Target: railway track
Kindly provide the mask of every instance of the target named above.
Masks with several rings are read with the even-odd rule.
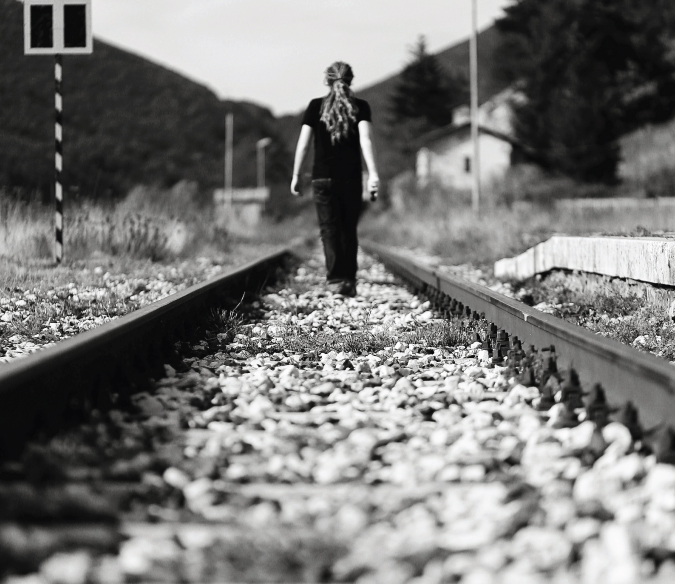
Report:
[[[522,346],[531,345],[538,349],[554,347],[559,367],[565,369],[573,368],[578,372],[581,383],[589,389],[596,382],[608,390],[615,405],[621,406],[630,401],[638,407],[643,422],[650,426],[675,423],[675,369],[663,360],[637,351],[619,342],[593,334],[580,327],[565,322],[483,287],[429,267],[372,242],[367,242],[363,247],[378,257],[395,272],[433,300],[445,312],[454,316],[485,319],[520,340]],[[509,347],[505,347],[504,358]]]
[[[190,288],[119,319],[61,342],[50,348],[0,367],[0,458],[16,455],[26,438],[37,431],[49,431],[62,427],[65,418],[80,418],[95,408],[109,408],[112,399],[128,399],[129,393],[165,359],[170,358],[174,342],[184,336],[203,316],[206,311],[225,297],[243,298],[244,293],[255,293],[291,253],[291,247],[276,250],[237,269]]]
[[[0,468],[0,579],[29,573],[30,582],[243,582],[294,581],[422,582],[470,581],[667,582],[675,567],[675,472],[670,445],[650,446],[635,421],[610,422],[613,410],[632,400],[644,425],[661,424],[661,436],[670,436],[672,374],[665,365],[473,285],[434,271],[369,242],[363,246],[383,263],[362,258],[358,299],[343,299],[322,289],[321,262],[311,258],[278,287],[263,289],[270,273],[290,252],[284,249],[205,285],[149,308],[0,369],[4,463]],[[263,292],[242,302],[246,322],[229,309],[200,327],[200,338],[180,341],[216,296],[238,298],[247,288]],[[555,366],[575,365],[586,388],[600,382],[610,402],[602,404],[597,390],[580,402],[583,390],[561,377]],[[70,428],[38,438],[29,429],[48,423],[54,431],[68,421]],[[418,296],[398,285],[382,264],[412,284]],[[546,350],[530,353],[529,343]]]

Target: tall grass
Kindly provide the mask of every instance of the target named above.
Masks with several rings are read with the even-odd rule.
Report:
[[[160,261],[191,258],[197,256],[220,257],[235,244],[280,244],[316,230],[316,223],[311,206],[294,204],[298,214],[279,221],[264,215],[257,227],[249,229],[247,235],[235,234],[219,220],[210,194],[199,192],[195,184],[181,181],[170,190],[144,186],[135,187],[123,200],[115,202],[92,202],[82,199],[66,202],[64,213],[64,255],[67,262],[85,260],[97,254],[117,257]],[[54,255],[54,209],[36,200],[23,199],[0,189],[0,257],[20,262],[37,260],[48,262]]]
[[[360,233],[383,243],[408,248],[419,248],[443,257],[450,263],[471,263],[489,269],[495,260],[516,255],[556,234],[580,235],[609,234],[644,235],[656,230],[675,230],[675,216],[670,216],[658,207],[640,211],[629,208],[586,210],[580,213],[573,208],[557,207],[554,200],[547,204],[509,205],[502,201],[485,202],[479,213],[475,214],[461,197],[455,198],[452,192],[441,193],[438,189],[427,196],[417,194],[408,198],[404,209],[390,209],[366,215]]]
[[[64,253],[69,262],[87,258],[96,253],[156,261],[188,256],[208,246],[227,247],[228,234],[213,221],[214,212],[190,183],[180,183],[169,191],[146,187],[136,187],[122,201],[96,203],[80,200],[66,203],[64,211]],[[36,201],[25,202],[0,190],[0,256],[20,261],[53,258],[54,234],[54,210]]]
[[[626,183],[645,196],[675,197],[675,169],[673,161],[675,160],[675,119],[662,124],[644,126],[625,136],[621,139],[622,159],[619,169],[619,175]]]

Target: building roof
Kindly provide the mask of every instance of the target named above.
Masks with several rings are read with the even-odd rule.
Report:
[[[418,150],[444,138],[465,132],[470,132],[471,126],[470,122],[457,125],[451,124],[431,131],[418,138],[415,143],[415,148]],[[521,143],[511,136],[488,127],[479,124],[478,129],[480,133],[492,136],[510,144],[524,154],[528,160],[541,166],[546,168],[546,161],[531,148]]]
[[[421,148],[439,140],[453,135],[460,134],[471,129],[471,124],[469,122],[458,125],[452,124],[430,131],[418,138],[415,145],[417,149]],[[483,125],[478,126],[479,133],[490,135],[509,143],[518,148],[524,148],[521,144],[512,137]]]

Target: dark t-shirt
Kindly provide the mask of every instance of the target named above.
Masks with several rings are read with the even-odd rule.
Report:
[[[360,180],[362,169],[360,143],[358,124],[361,120],[371,122],[371,110],[367,101],[355,97],[355,104],[357,108],[356,122],[350,130],[348,135],[335,143],[331,143],[330,135],[324,123],[320,121],[322,103],[324,98],[316,98],[310,102],[303,116],[302,124],[310,126],[314,131],[314,161],[312,175],[314,179],[323,178],[356,178]]]

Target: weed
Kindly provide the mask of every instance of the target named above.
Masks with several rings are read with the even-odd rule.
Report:
[[[237,347],[253,355],[265,352],[284,352],[304,355],[313,360],[318,360],[321,355],[332,351],[360,355],[367,355],[392,349],[398,342],[430,348],[445,348],[471,344],[472,338],[473,326],[462,323],[446,321],[428,324],[415,324],[408,330],[385,329],[372,325],[358,326],[358,330],[347,332],[316,331],[308,332],[305,327],[294,325],[278,326],[274,337],[268,342],[262,343],[259,337],[252,336],[252,326],[243,326],[244,318],[232,312],[220,316],[224,323],[222,330],[227,332],[221,342],[228,343],[236,337]]]
[[[544,302],[552,306],[552,314],[567,321],[584,327],[593,332],[669,360],[675,360],[675,325],[668,316],[667,311],[663,308],[646,303],[644,299],[635,295],[622,295],[603,292],[588,292],[576,289],[571,289],[563,276],[556,274],[537,282],[529,281],[520,285],[522,291],[530,295],[532,304]]]

